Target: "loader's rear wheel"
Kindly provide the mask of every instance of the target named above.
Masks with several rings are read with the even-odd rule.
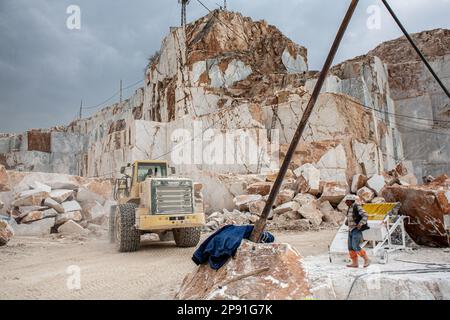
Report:
[[[122,205],[119,205],[115,215],[115,227],[116,243],[117,249],[121,252],[134,252],[138,250],[140,245],[140,231],[136,229],[135,224],[135,210],[138,206],[135,204],[126,204]]]
[[[199,228],[184,228],[182,229],[174,229],[173,232],[174,237],[176,245],[179,247],[195,247],[200,242],[201,234],[201,229]]]

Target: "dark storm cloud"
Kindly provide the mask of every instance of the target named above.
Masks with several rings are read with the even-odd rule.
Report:
[[[161,40],[171,26],[178,25],[180,20],[177,0],[58,0],[0,0],[0,132],[20,132],[29,128],[46,127],[68,123],[75,118],[82,97],[86,105],[94,105],[108,98],[118,89],[119,79],[123,79],[125,84],[131,84],[142,78],[147,58],[159,48]],[[308,48],[310,68],[319,69],[349,2],[334,0],[228,0],[230,9],[256,19],[264,19],[276,26],[291,39]],[[367,30],[367,7],[380,1],[362,0],[336,60],[337,62],[365,53],[383,41],[400,36],[400,32],[382,8],[381,30]],[[396,0],[392,5],[409,30],[414,32],[441,27],[449,28],[448,14],[450,6],[449,0]],[[81,8],[81,30],[69,30],[66,26],[66,8],[74,3]],[[188,19],[193,20],[207,13],[196,1],[192,0],[188,10]],[[221,0],[202,0],[209,8],[214,9]],[[130,89],[124,96],[132,94]]]

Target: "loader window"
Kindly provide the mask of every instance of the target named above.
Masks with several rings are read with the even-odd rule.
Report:
[[[162,164],[155,163],[157,164],[139,164],[138,167],[138,182],[143,182],[148,177],[162,178],[167,177],[167,167],[165,163],[160,163]]]

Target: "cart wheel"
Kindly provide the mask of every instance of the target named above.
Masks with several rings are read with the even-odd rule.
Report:
[[[379,263],[382,264],[387,264],[388,262],[389,256],[387,251],[385,250],[383,250],[380,255]]]

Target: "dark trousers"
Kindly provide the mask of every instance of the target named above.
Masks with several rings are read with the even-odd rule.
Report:
[[[356,228],[354,228],[350,233],[349,231],[348,244],[348,250],[351,251],[359,252],[362,250],[360,246],[361,242],[362,242],[363,236],[362,231]]]

